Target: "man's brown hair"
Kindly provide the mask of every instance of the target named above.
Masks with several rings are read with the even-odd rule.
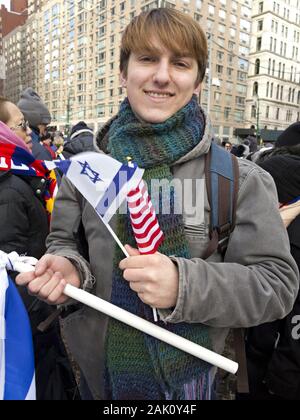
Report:
[[[132,20],[126,28],[122,37],[120,59],[120,71],[127,75],[128,62],[131,53],[138,53],[147,50],[152,51],[156,49],[152,43],[153,37],[157,37],[165,47],[179,56],[187,55],[195,59],[198,65],[198,74],[196,84],[197,85],[202,81],[205,75],[208,53],[206,37],[203,31],[197,22],[190,16],[177,10],[169,8],[153,9],[147,12],[143,12]]]
[[[10,102],[9,100],[1,96],[0,97],[0,121],[6,124],[9,121],[10,117],[9,113],[7,109],[6,104]]]

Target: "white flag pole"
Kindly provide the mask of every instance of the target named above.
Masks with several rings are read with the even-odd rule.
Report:
[[[67,284],[64,290],[65,295],[78,301],[94,309],[107,315],[143,332],[169,344],[183,351],[222,369],[230,373],[235,374],[239,368],[237,363],[201,346],[175,334],[162,328],[157,325],[143,319],[108,302],[102,299],[75,287],[69,284]],[[33,266],[24,261],[25,262],[14,262],[14,270],[21,272],[28,272],[34,270]],[[21,257],[19,258],[25,260],[26,257]]]
[[[120,248],[123,252],[126,257],[130,257],[130,256],[126,249],[114,231],[109,224],[104,221],[100,214],[96,211],[98,215],[110,233]],[[153,312],[154,321],[157,322],[158,322],[158,317],[156,308],[152,308]]]
[[[224,370],[234,374],[238,371],[238,364],[224,357],[188,340],[162,328],[114,305],[106,301],[68,284],[64,290],[64,294],[99,311],[124,323],[154,337],[171,345],[181,350],[205,361]]]

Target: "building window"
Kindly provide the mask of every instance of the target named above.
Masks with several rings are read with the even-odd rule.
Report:
[[[263,11],[263,2],[260,2],[259,5],[258,10],[259,8],[259,13],[262,13]]]
[[[265,118],[269,118],[269,108],[271,107],[267,106],[266,107],[266,111]]]
[[[234,113],[234,120],[237,122],[242,122],[244,119],[244,111],[240,110],[235,110]]]
[[[253,96],[258,95],[258,82],[254,82],[253,87]]]
[[[223,72],[223,66],[222,65],[218,65],[217,63],[216,67],[216,71],[220,76]]]
[[[258,59],[256,59],[255,64],[255,75],[258,75],[260,71],[260,60]]]
[[[230,116],[230,112],[231,108],[229,107],[225,107],[224,110],[224,119],[228,120]]]
[[[256,47],[257,51],[259,51],[261,50],[262,41],[262,38],[260,37],[258,37],[257,40],[257,49]]]

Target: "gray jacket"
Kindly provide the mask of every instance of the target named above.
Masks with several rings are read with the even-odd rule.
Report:
[[[186,234],[193,259],[175,258],[179,271],[179,293],[175,310],[159,310],[160,317],[167,322],[199,322],[209,326],[214,351],[221,353],[229,328],[247,327],[282,318],[292,309],[298,290],[299,275],[296,264],[290,253],[288,237],[277,209],[277,198],[275,186],[270,175],[251,162],[239,160],[240,175],[236,226],[230,237],[228,248],[224,260],[217,252],[207,260],[201,259],[209,241],[209,233],[210,209],[205,191],[203,219],[196,221],[184,214]],[[53,215],[51,231],[47,241],[48,253],[68,257],[77,267],[81,275],[83,288],[106,300],[110,301],[113,263],[115,244],[109,233],[92,208],[66,178],[64,179],[58,194]],[[108,321],[107,317],[87,307],[80,307],[63,319],[64,331],[69,348],[84,374],[95,398],[101,398],[103,387],[104,347],[106,331]],[[174,165],[173,174],[175,179],[204,179],[204,156],[210,148],[211,138],[208,127],[198,146]],[[88,244],[89,264],[79,253],[74,239],[80,221],[83,225]],[[113,218],[110,224],[114,228],[115,222]]]

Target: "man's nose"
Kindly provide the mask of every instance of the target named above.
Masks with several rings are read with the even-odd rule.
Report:
[[[153,79],[153,81],[157,83],[157,84],[164,85],[169,83],[171,78],[170,73],[170,66],[168,62],[163,60],[159,62],[158,63],[156,67]]]

